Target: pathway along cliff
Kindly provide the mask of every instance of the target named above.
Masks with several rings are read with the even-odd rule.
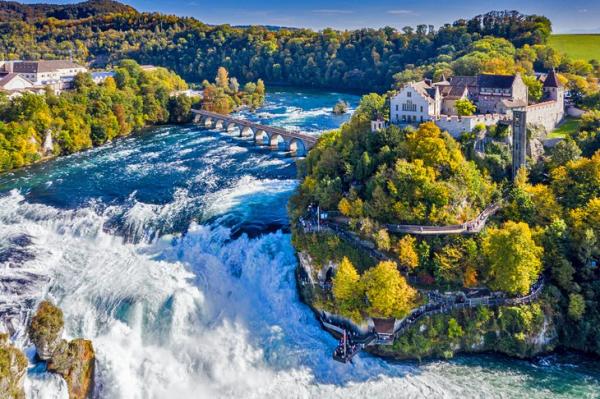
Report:
[[[594,397],[600,389],[598,365],[572,358],[548,357],[533,363],[488,356],[463,357],[448,362],[392,363],[360,353],[351,365],[341,365],[330,358],[338,342],[321,328],[310,309],[299,301],[294,275],[297,263],[288,228],[286,204],[297,184],[294,159],[284,152],[275,152],[230,134],[191,127],[162,127],[86,152],[0,176],[0,255],[2,286],[0,318],[10,321],[18,345],[22,344],[20,317],[47,293],[65,312],[65,339],[80,337],[93,341],[97,359],[95,372],[98,398],[244,397],[249,398],[320,397],[421,397],[488,397],[543,398]],[[323,92],[281,91],[268,94],[266,106],[253,115],[240,115],[258,122],[316,133],[338,126],[345,118],[332,115],[332,106],[341,98],[356,108],[358,97]],[[28,398],[65,398],[66,386],[60,378],[33,368],[25,376]]]

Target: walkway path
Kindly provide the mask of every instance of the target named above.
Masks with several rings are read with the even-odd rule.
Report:
[[[463,293],[452,295],[440,295],[437,290],[418,290],[428,296],[428,303],[412,311],[395,325],[394,338],[398,337],[422,318],[438,314],[446,314],[458,309],[475,308],[481,306],[489,307],[510,306],[532,303],[537,300],[544,287],[544,279],[541,275],[539,280],[533,285],[527,295],[511,299],[501,292],[493,292],[487,295],[480,295],[476,292],[472,297]],[[416,234],[472,234],[482,230],[488,218],[500,208],[500,204],[496,203],[487,207],[475,220],[456,226],[420,226],[402,225],[386,225],[389,231]],[[377,249],[373,243],[363,239],[344,228],[348,221],[340,221],[340,217],[322,220],[318,225],[313,218],[300,220],[306,232],[315,232],[319,225],[318,232],[330,231],[352,242],[378,260],[396,261],[384,252]],[[353,330],[346,340],[341,340],[334,353],[334,359],[343,362],[347,362],[365,346],[376,344],[383,342],[389,342],[389,339],[381,339],[376,332],[372,331],[365,335]],[[346,325],[337,326],[335,321],[321,317],[321,321],[327,328],[338,332],[352,329]],[[402,271],[406,278],[410,279],[407,272]],[[425,233],[421,230],[426,227],[430,230]]]
[[[483,210],[476,218],[461,224],[441,226],[414,225],[392,224],[382,224],[389,232],[399,234],[428,235],[466,234],[475,234],[481,232],[485,226],[489,217],[493,216],[501,207],[501,201],[490,205]],[[337,212],[331,212],[334,216],[329,220],[325,220],[326,223],[349,224],[350,218],[337,215]]]

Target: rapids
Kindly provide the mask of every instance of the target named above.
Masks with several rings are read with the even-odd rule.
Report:
[[[360,354],[352,365],[337,364],[330,358],[337,341],[322,330],[309,309],[299,301],[294,278],[296,260],[288,229],[286,203],[297,185],[294,159],[287,154],[253,146],[249,141],[195,126],[155,128],[103,147],[0,176],[0,323],[33,359],[33,349],[26,347],[24,328],[31,309],[45,296],[54,299],[66,313],[66,336],[92,338],[97,353],[96,390],[97,398],[240,398],[433,397],[437,398],[494,397],[526,398],[599,397],[600,370],[596,364],[572,357],[546,357],[532,363],[489,356],[462,357],[448,362],[395,363]],[[269,93],[267,104],[255,115],[244,113],[240,116],[311,132],[334,128],[348,118],[331,115],[330,110],[340,97],[357,107],[357,96],[324,92],[277,90]],[[26,385],[28,398],[67,398],[65,382],[38,366],[29,369]]]

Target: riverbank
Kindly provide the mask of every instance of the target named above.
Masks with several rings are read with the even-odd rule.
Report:
[[[453,310],[424,317],[397,334],[390,345],[370,344],[363,349],[367,352],[388,359],[400,360],[447,359],[459,354],[496,353],[522,359],[529,359],[552,352],[557,347],[558,337],[549,308],[541,302],[528,305],[480,307]],[[333,308],[325,306],[321,297],[330,295],[323,280],[325,273],[311,262],[311,256],[305,252],[298,252],[298,266],[296,275],[300,298],[312,311],[325,329],[337,338],[341,338],[341,331],[345,329],[358,335],[365,335],[373,325],[367,318],[358,324],[335,313]],[[335,264],[329,263],[328,267],[337,268]]]
[[[8,265],[2,275],[11,312],[28,311],[31,296],[51,295],[64,311],[66,338],[82,336],[93,341],[96,356],[97,398],[111,398],[144,396],[278,398],[294,394],[305,398],[394,397],[400,392],[407,397],[503,397],[530,399],[594,398],[600,389],[600,370],[589,362],[549,357],[532,362],[485,355],[459,356],[448,361],[391,361],[367,354],[357,356],[352,365],[340,365],[330,357],[338,342],[323,330],[310,309],[300,301],[294,274],[298,265],[288,229],[290,222],[285,208],[298,185],[296,161],[286,153],[254,146],[252,142],[221,132],[190,126],[160,126],[140,135],[60,159],[12,175],[0,175],[0,254]],[[334,128],[346,119],[329,113],[338,96],[286,92],[268,93],[262,122],[312,132]],[[48,397],[66,397],[67,385],[40,368],[26,373],[26,387]],[[343,96],[355,109],[360,98]],[[28,235],[29,245],[19,238]]]

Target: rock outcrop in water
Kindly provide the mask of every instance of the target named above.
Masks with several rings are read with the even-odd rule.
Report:
[[[40,359],[46,361],[48,371],[61,375],[66,380],[70,399],[84,399],[90,396],[93,389],[93,381],[95,361],[95,354],[91,341],[82,339],[76,339],[69,341],[62,339],[64,323],[62,311],[50,302],[44,301],[40,305],[36,314],[33,318],[30,326],[29,335],[36,348],[37,354]]]
[[[8,399],[24,399],[25,395],[23,383],[27,368],[27,359],[21,351],[10,344],[7,334],[0,334],[0,397]]]

